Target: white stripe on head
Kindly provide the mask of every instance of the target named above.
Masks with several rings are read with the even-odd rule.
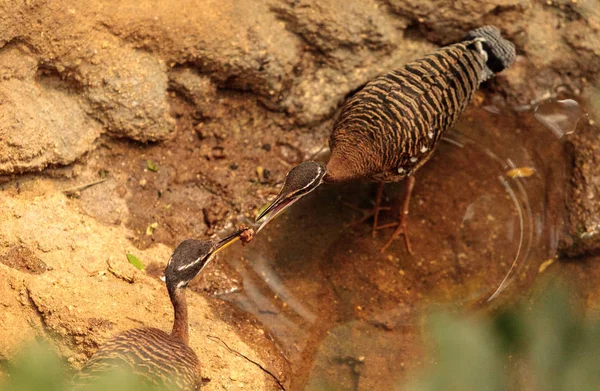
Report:
[[[192,262],[188,264],[181,266],[176,270],[181,271],[182,271],[194,266],[204,258],[200,257],[198,258]]]
[[[487,52],[483,47],[482,42],[486,42],[486,40],[482,38],[479,38],[475,40],[475,47],[479,53],[480,54],[481,54],[484,59],[484,60],[486,63],[489,57]]]
[[[177,284],[177,288],[180,288],[187,285],[189,282],[189,280],[185,280],[187,281],[181,281]]]
[[[215,258],[216,254],[217,253],[214,253],[209,256],[209,257],[198,272],[198,274],[201,273],[204,268]]]
[[[317,174],[313,180],[303,187],[295,191],[292,195],[294,195],[312,186],[316,181],[321,179],[321,174],[323,170],[320,165],[318,168]]]
[[[202,257],[200,257],[188,264],[182,266],[177,269],[177,271],[181,271],[185,270],[194,266],[200,262],[205,258]],[[202,267],[199,272],[203,270],[204,267],[213,259],[216,254],[212,253],[214,254],[211,254]]]

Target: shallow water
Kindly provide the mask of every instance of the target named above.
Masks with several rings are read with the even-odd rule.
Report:
[[[554,256],[559,237],[566,163],[560,136],[573,130],[578,117],[572,101],[567,104],[542,104],[541,109],[516,112],[490,102],[469,110],[441,144],[434,158],[419,171],[410,207],[409,234],[415,255],[409,255],[401,237],[383,253],[379,251],[394,229],[381,230],[371,237],[370,221],[353,226],[347,225],[361,216],[344,201],[368,209],[372,204],[376,185],[368,183],[324,186],[298,202],[264,229],[250,246],[227,258],[243,279],[243,290],[219,296],[257,317],[278,341],[292,368],[292,389],[322,390],[328,387],[341,390],[391,389],[407,382],[409,370],[426,362],[420,332],[423,310],[427,305],[448,304],[459,310],[482,310],[514,299],[515,295],[528,289],[539,273],[540,264]],[[383,223],[394,221],[403,195],[404,183],[386,185],[384,200],[395,208],[383,214]]]

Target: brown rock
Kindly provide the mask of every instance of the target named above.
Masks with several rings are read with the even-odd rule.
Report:
[[[167,87],[168,83],[165,64],[150,54],[124,47],[112,50],[110,54],[103,57],[101,64],[85,64],[78,70],[82,75],[83,82],[86,86],[84,94],[90,106],[89,114],[100,120],[111,134],[120,137],[125,137],[144,142],[166,140],[174,129],[175,121],[169,114],[169,107],[167,103]]]
[[[188,68],[177,68],[169,72],[169,83],[171,88],[179,93],[195,105],[200,112],[208,111],[210,106],[214,104],[217,97],[216,86],[209,77],[201,75],[192,69]]]
[[[0,82],[0,119],[0,174],[39,170],[49,165],[60,165],[69,164],[94,147],[94,142],[101,133],[101,127],[89,119],[76,100],[63,91],[55,90],[34,84],[33,82],[13,79]]]
[[[408,0],[390,0],[389,3],[393,11],[413,22],[418,23],[421,31],[427,34],[428,38],[442,44],[447,44],[461,39],[468,30],[491,23],[506,31],[514,31],[520,26],[524,26],[530,15],[524,14],[531,5],[531,0],[495,0],[483,2],[464,0],[445,2]]]

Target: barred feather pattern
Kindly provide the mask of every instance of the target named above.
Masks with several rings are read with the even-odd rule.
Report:
[[[348,162],[343,165],[352,165],[351,172],[338,175],[337,171],[349,170],[341,164],[328,164],[328,174],[332,181],[341,176],[368,177],[374,180],[388,182],[399,181],[410,175],[429,159],[437,143],[445,131],[449,129],[468,105],[481,82],[487,78],[489,71],[486,67],[486,54],[477,48],[479,39],[450,45],[369,82],[346,102],[334,127],[330,140],[332,155],[330,162]]]
[[[91,359],[85,365],[74,380],[76,385],[85,385],[90,381],[116,368],[124,369],[144,379],[147,384],[162,386],[171,389],[186,391],[195,391],[200,389],[201,381],[200,363],[194,351],[188,346],[172,337],[161,330],[154,328],[139,328],[126,331],[114,337],[100,347]]]

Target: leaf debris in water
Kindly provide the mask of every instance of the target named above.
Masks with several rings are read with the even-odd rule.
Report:
[[[515,168],[510,170],[506,172],[506,175],[512,178],[524,178],[532,176],[536,171],[533,167],[518,167],[520,168]]]
[[[154,222],[150,224],[147,226],[146,232],[146,236],[147,234],[149,236],[153,234],[154,230],[158,227],[158,223],[156,222]]]
[[[152,160],[148,159],[147,162],[147,168],[151,171],[153,172],[157,172],[159,169],[158,163],[154,163]]]
[[[539,273],[541,273],[545,271],[547,267],[554,263],[554,258],[550,258],[542,263],[539,268]]]
[[[140,270],[144,271],[145,269],[145,267],[141,261],[134,255],[130,253],[127,253],[126,255],[129,262],[129,263]]]

